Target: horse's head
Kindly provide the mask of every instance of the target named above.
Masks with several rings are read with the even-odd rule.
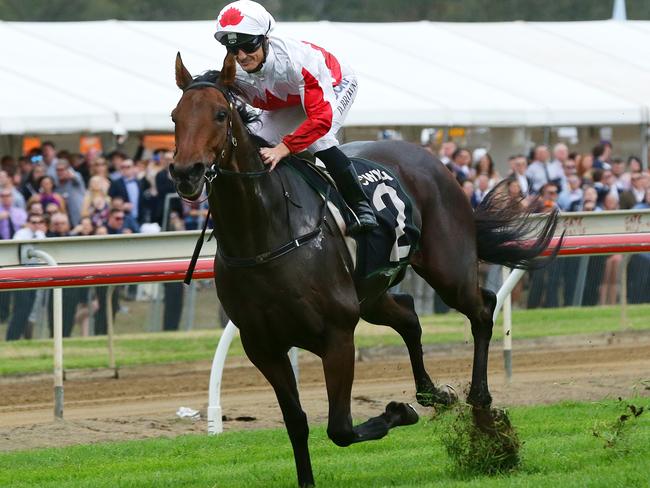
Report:
[[[233,108],[223,90],[233,85],[235,73],[235,62],[231,55],[227,56],[218,78],[215,82],[195,81],[183,63],[179,52],[176,58],[175,68],[176,84],[184,92],[171,115],[175,126],[176,153],[174,163],[170,165],[170,172],[180,196],[195,201],[202,192],[206,170],[218,159],[224,150],[228,151],[229,124],[232,124]]]

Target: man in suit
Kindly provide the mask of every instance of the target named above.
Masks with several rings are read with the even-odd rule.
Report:
[[[134,162],[130,159],[124,159],[119,164],[120,176],[111,183],[108,194],[111,198],[116,197],[122,198],[124,202],[124,211],[129,213],[132,218],[140,224],[151,221],[151,210],[148,205],[150,198],[150,185],[146,178],[138,179]]]

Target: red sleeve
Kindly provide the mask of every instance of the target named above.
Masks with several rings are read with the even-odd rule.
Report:
[[[324,92],[319,82],[306,68],[302,68],[303,84],[301,88],[301,94],[302,102],[307,118],[293,133],[288,135],[283,138],[283,142],[292,153],[301,152],[329,132],[332,125],[333,116],[331,103],[325,99]]]

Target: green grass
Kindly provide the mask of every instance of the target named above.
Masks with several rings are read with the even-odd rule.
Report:
[[[189,332],[124,334],[117,334],[115,341],[116,360],[119,366],[211,360],[222,329],[203,330]],[[620,331],[620,307],[616,306],[525,310],[515,311],[513,315],[513,337],[517,339]],[[52,340],[0,342],[0,375],[24,374],[50,371],[52,367]],[[66,369],[106,367],[107,363],[106,337],[94,337],[88,338],[74,337],[64,340],[64,364]],[[465,340],[466,329],[464,316],[456,313],[423,317],[423,344],[460,343]],[[359,348],[403,345],[401,338],[390,328],[362,324],[357,328],[356,343]],[[650,305],[633,305],[628,308],[628,330],[650,330]],[[237,338],[230,349],[230,355],[243,355],[243,350]],[[499,322],[495,327],[493,340],[498,341],[502,336],[502,328]]]
[[[605,449],[601,440],[593,436],[593,429],[612,424],[623,411],[623,405],[613,400],[594,403],[566,403],[549,406],[521,407],[510,410],[511,418],[523,442],[521,467],[511,474],[492,476],[467,476],[454,469],[442,446],[441,437],[453,421],[449,413],[436,420],[423,419],[418,425],[394,430],[384,439],[340,449],[327,439],[323,426],[311,429],[310,446],[317,486],[330,487],[549,487],[647,487],[650,482],[650,414],[644,414],[628,427],[619,449]],[[0,486],[23,487],[237,487],[248,486],[271,487],[295,487],[295,474],[292,453],[284,430],[261,430],[225,433],[219,436],[189,435],[176,438],[110,443],[54,449],[44,449],[0,454]],[[630,402],[648,407],[649,398],[637,399]]]

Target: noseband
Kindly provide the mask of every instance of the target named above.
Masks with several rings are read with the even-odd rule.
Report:
[[[231,161],[234,151],[238,144],[237,138],[233,135],[233,117],[235,97],[229,89],[225,91],[212,82],[206,81],[194,81],[183,90],[184,93],[192,89],[205,88],[213,88],[219,91],[226,99],[229,107],[227,132],[225,142],[220,152],[219,159],[214,160],[204,174],[206,180],[210,186],[216,177],[227,176],[231,176],[243,178],[254,178],[268,175],[271,169],[271,165],[265,165],[264,169],[257,171],[249,171],[243,172],[230,170],[223,167],[223,164]],[[226,153],[229,148],[229,154],[227,162],[226,160]]]

